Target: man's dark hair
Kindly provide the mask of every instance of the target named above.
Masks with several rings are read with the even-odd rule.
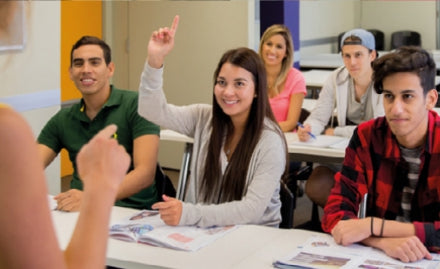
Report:
[[[111,61],[111,50],[107,43],[106,43],[101,39],[97,37],[93,36],[83,36],[74,44],[71,50],[71,67],[73,63],[73,51],[84,45],[96,45],[100,46],[103,51],[103,54],[106,65],[108,65]]]
[[[406,46],[398,48],[395,52],[389,53],[375,60],[372,65],[374,73],[373,74],[374,87],[377,93],[379,94],[383,92],[383,80],[390,75],[401,72],[408,72],[416,74],[420,78],[420,82],[425,95],[432,89],[435,89],[435,85],[436,65],[431,55],[425,50],[415,46]]]

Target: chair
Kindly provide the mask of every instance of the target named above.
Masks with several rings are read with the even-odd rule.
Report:
[[[391,50],[396,49],[402,46],[410,46],[408,45],[417,46],[421,46],[421,36],[418,32],[412,31],[396,31],[398,32],[393,32],[391,36]]]
[[[384,34],[382,31],[375,29],[367,29],[367,31],[371,32],[375,38],[375,46],[377,51],[384,51],[385,49]]]
[[[282,179],[281,181],[280,179],[280,192],[281,210],[280,208],[282,220],[279,226],[279,228],[288,229],[293,228],[293,223],[294,211],[296,204],[295,196],[289,189]]]
[[[163,171],[161,167],[158,162],[156,169],[155,180],[156,189],[159,201],[163,201],[162,196],[164,194],[170,197],[176,197],[176,191],[171,180],[170,179]]]
[[[339,34],[337,39],[338,43],[337,42],[338,53],[339,53],[341,52],[341,48],[340,43],[341,45],[341,40],[343,36],[345,33],[346,32],[343,32]]]

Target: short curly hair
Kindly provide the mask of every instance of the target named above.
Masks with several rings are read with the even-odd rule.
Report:
[[[435,89],[435,85],[436,65],[431,55],[425,50],[419,47],[413,46],[403,46],[393,52],[387,54],[377,59],[372,63],[374,87],[377,93],[380,94],[383,92],[383,80],[387,77],[395,73],[404,72],[408,72],[416,74],[420,78],[420,82],[425,95],[432,89]]]

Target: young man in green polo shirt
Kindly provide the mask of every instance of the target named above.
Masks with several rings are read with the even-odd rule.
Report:
[[[75,43],[71,51],[71,64],[69,69],[70,77],[82,95],[81,101],[71,107],[62,109],[48,121],[38,137],[39,151],[45,167],[50,164],[63,147],[67,150],[74,169],[71,189],[56,196],[59,210],[70,211],[75,211],[79,210],[82,194],[82,182],[77,173],[76,156],[82,146],[88,142],[92,137],[107,125],[116,123],[118,130],[114,136],[130,155],[132,160],[129,170],[119,188],[115,205],[136,208],[150,208],[157,200],[157,194],[154,182],[159,142],[159,127],[139,116],[137,112],[137,92],[116,89],[109,82],[114,72],[114,64],[111,60],[111,51],[108,45],[102,40],[96,37],[84,36]]]

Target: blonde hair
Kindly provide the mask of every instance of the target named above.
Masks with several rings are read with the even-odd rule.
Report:
[[[284,39],[286,43],[286,57],[282,60],[282,64],[280,73],[275,81],[274,85],[270,85],[275,89],[278,89],[280,85],[284,83],[288,73],[290,69],[293,65],[294,59],[294,49],[293,42],[291,34],[289,30],[285,25],[279,24],[274,24],[265,30],[261,38],[259,46],[259,53],[260,57],[264,60],[262,56],[262,49],[265,42],[270,38],[275,35],[281,35]]]

